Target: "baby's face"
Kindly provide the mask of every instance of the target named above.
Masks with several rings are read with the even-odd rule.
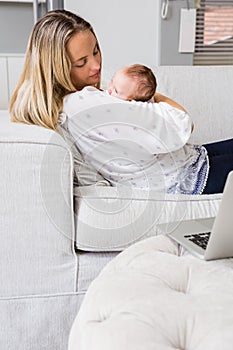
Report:
[[[129,78],[124,71],[124,68],[115,73],[108,87],[108,91],[110,95],[124,100],[132,100],[133,98],[134,93],[135,89],[135,83],[132,78]]]

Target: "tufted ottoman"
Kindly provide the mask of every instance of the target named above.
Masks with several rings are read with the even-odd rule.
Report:
[[[180,255],[179,246],[165,236],[160,235],[140,242],[128,248],[108,264],[90,286],[80,310],[72,328],[69,341],[69,350],[164,350],[172,349],[207,350],[233,350],[233,259],[226,259],[206,262],[193,257],[187,253]]]

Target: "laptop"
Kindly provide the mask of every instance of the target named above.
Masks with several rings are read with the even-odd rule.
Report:
[[[201,219],[190,220],[157,225],[166,234],[180,244],[189,251],[196,256],[203,259],[208,260],[233,257],[233,170],[228,175],[218,212],[215,218]]]

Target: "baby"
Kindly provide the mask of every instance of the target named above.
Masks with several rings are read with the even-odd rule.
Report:
[[[116,72],[111,81],[107,90],[109,94],[113,96],[121,99],[130,101],[131,100],[146,102],[154,102],[154,95],[156,90],[157,84],[155,76],[150,68],[140,64],[136,64],[123,68]]]

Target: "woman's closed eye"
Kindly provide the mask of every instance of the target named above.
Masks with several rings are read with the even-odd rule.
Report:
[[[86,57],[85,59],[83,59],[82,63],[76,64],[72,67],[74,67],[79,68],[84,67],[87,62],[87,61]]]
[[[88,61],[88,60],[87,58],[83,58],[81,61],[81,63],[77,63],[72,67],[80,68],[84,67]],[[94,56],[98,55],[100,51],[99,50],[98,46],[96,46],[93,52],[93,56]]]

